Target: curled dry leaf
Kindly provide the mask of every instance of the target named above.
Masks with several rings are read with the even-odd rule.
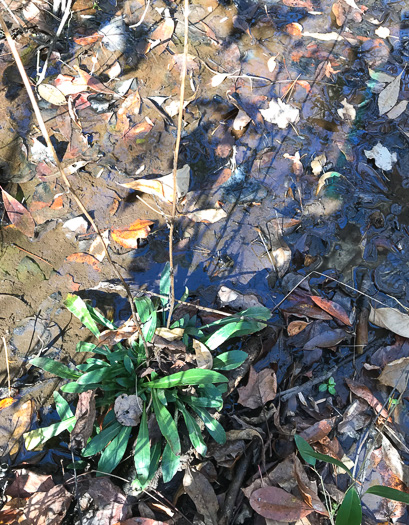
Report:
[[[277,389],[277,382],[275,373],[270,369],[264,369],[257,373],[253,367],[250,367],[250,371],[247,385],[237,389],[239,396],[238,402],[243,406],[253,409],[263,406],[269,401],[273,400],[275,398]]]
[[[310,481],[304,470],[300,461],[294,461],[294,474],[297,481],[297,485],[304,501],[307,505],[320,514],[329,517],[328,512],[324,504],[322,503],[317,494],[316,484]]]
[[[90,391],[83,392],[79,394],[78,402],[75,413],[76,421],[75,425],[71,433],[70,440],[70,447],[73,449],[80,449],[84,448],[92,434],[93,430],[96,413],[95,400],[95,390],[88,390]]]
[[[188,467],[183,478],[183,485],[186,492],[195,504],[197,512],[203,516],[206,525],[218,525],[218,519],[217,515],[219,508],[217,497],[212,486],[205,476],[200,472],[193,468],[192,469]]]
[[[213,366],[213,358],[211,353],[205,344],[193,338],[193,347],[195,351],[196,359],[198,367],[204,369],[211,369]]]
[[[138,240],[148,237],[150,231],[150,227],[153,223],[153,221],[140,219],[138,219],[126,228],[123,228],[111,230],[111,236],[113,240],[122,246],[129,249],[136,249],[138,246]]]
[[[34,235],[35,223],[33,218],[29,211],[18,201],[13,197],[7,193],[4,189],[1,189],[4,206],[10,221],[18,230],[28,237],[33,237]]]
[[[296,335],[306,328],[305,327],[309,325],[311,323],[304,321],[293,321],[291,322],[290,322],[287,328],[287,332],[290,337]]]
[[[143,403],[141,398],[135,395],[122,394],[115,399],[114,409],[116,418],[119,423],[125,426],[135,426],[139,425],[143,407]]]
[[[369,317],[369,321],[377,326],[387,329],[396,334],[409,339],[409,315],[401,312],[399,310],[392,308],[384,308],[374,309],[372,306]]]
[[[300,176],[303,174],[303,166],[300,159],[300,154],[298,150],[294,155],[290,155],[287,153],[283,154],[284,158],[288,159],[293,161],[292,168],[293,171],[295,175]]]
[[[301,500],[289,493],[279,488],[266,486],[256,490],[251,494],[250,501],[251,507],[259,514],[265,518],[287,523],[296,521],[309,515],[314,509],[309,506]]]
[[[318,195],[323,187],[326,185],[326,181],[331,178],[336,177],[341,177],[343,176],[339,173],[334,171],[329,171],[331,172],[327,172],[321,176],[318,182],[318,185],[315,194]]]
[[[321,308],[328,313],[346,325],[351,327],[351,323],[349,317],[345,310],[338,304],[330,300],[325,299],[318,296],[311,296],[312,301]]]
[[[145,193],[155,195],[166,202],[171,203],[173,200],[173,174],[172,173],[157,179],[139,179],[132,182],[131,183],[121,184],[121,186]],[[180,199],[185,196],[188,190],[190,181],[190,166],[186,164],[181,169],[177,170],[176,176],[177,194],[177,198]]]
[[[379,142],[370,150],[364,150],[365,156],[369,159],[374,159],[376,166],[386,171],[391,171],[393,164],[397,162],[397,155],[395,152],[391,154],[389,150]]]

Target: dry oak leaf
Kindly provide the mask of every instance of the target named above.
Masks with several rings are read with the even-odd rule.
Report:
[[[4,189],[1,188],[4,207],[11,222],[18,230],[28,237],[33,237],[34,235],[35,223],[33,218],[29,211],[18,201],[13,197],[7,193]]]
[[[24,509],[24,517],[31,523],[38,525],[59,525],[63,520],[70,505],[73,496],[61,485],[58,485],[46,492],[38,493],[35,494],[28,499]]]
[[[275,398],[277,389],[277,382],[275,373],[271,370],[267,368],[257,373],[253,367],[250,367],[250,370],[248,382],[246,386],[238,388],[239,397],[238,402],[243,406],[253,409],[263,406],[269,401],[273,400]]]
[[[279,521],[287,523],[299,520],[309,515],[309,514],[315,510],[301,500],[289,493],[279,488],[267,486],[256,490],[251,494],[250,501],[251,508],[260,515],[268,519]]]
[[[153,221],[140,219],[138,219],[126,228],[111,230],[111,236],[113,240],[125,248],[132,249],[138,248],[138,240],[146,238],[150,232],[150,227],[153,223]]]

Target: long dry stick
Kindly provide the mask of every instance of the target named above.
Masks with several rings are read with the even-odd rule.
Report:
[[[6,342],[5,337],[2,337],[5,353],[6,368],[7,372],[8,387],[9,397],[11,397],[11,388],[10,371],[9,367],[8,350]]]
[[[68,192],[70,192],[78,207],[88,220],[102,242],[107,259],[126,292],[132,312],[132,316],[144,346],[146,357],[149,358],[150,354],[149,349],[143,334],[130,288],[123,278],[113,261],[108,250],[107,245],[97,225],[84,206],[64,172],[53,145],[43,119],[26,72],[14,42],[1,14],[0,15],[0,25],[5,34],[9,46],[14,58],[34,111],[39,127],[49,149],[52,153],[56,165]]]
[[[187,69],[188,43],[189,4],[188,0],[184,0],[184,49],[182,66],[178,121],[177,130],[177,134],[174,152],[173,171],[173,188],[172,211],[169,228],[169,253],[170,275],[169,316],[168,314],[167,327],[169,328],[175,304],[175,289],[174,272],[173,249],[173,244],[174,226],[176,218],[177,190],[177,170],[182,127],[183,123],[183,116],[185,92],[185,81]]]

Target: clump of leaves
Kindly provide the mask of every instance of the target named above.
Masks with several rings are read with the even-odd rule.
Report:
[[[170,481],[178,470],[182,446],[180,421],[184,421],[190,442],[199,454],[206,454],[206,444],[199,425],[200,420],[213,439],[222,445],[226,439],[225,431],[214,413],[222,410],[227,377],[222,373],[237,368],[246,360],[248,354],[239,350],[228,351],[213,357],[212,352],[230,338],[254,333],[266,327],[262,321],[271,318],[271,312],[265,307],[252,308],[198,328],[196,316],[191,318],[187,314],[166,329],[166,309],[169,299],[169,267],[167,266],[161,278],[160,292],[165,297],[154,302],[148,297],[137,297],[135,302],[145,340],[150,345],[158,334],[165,338],[181,338],[186,348],[182,370],[166,375],[159,362],[147,361],[143,342],[129,322],[119,328],[79,297],[70,294],[65,302],[66,306],[98,340],[99,344],[78,342],[77,352],[93,352],[97,357],[92,357],[73,369],[45,357],[33,358],[32,364],[69,381],[60,388],[62,392],[79,394],[90,391],[97,391],[96,405],[105,415],[101,425],[94,424],[93,432],[81,452],[84,458],[100,454],[97,470],[102,473],[111,473],[124,457],[130,439],[136,437],[134,456],[136,475],[133,486],[140,490],[147,486],[161,464],[164,481]],[[55,403],[61,422],[25,433],[26,449],[33,449],[66,430],[72,432],[77,420],[67,402],[60,394],[55,393]],[[159,440],[149,434],[150,424],[155,418],[162,436]],[[98,324],[108,329],[101,333]]]
[[[358,483],[354,478],[352,472],[346,467],[344,463],[330,456],[316,452],[300,435],[294,435],[295,443],[301,456],[305,462],[314,467],[317,460],[332,464],[344,470],[349,476],[352,482],[345,494],[343,501],[337,509],[335,525],[361,525],[362,519],[362,513],[361,500],[357,490]],[[409,505],[409,494],[405,492],[389,487],[381,485],[373,485],[363,494],[372,494],[377,496],[404,503]]]

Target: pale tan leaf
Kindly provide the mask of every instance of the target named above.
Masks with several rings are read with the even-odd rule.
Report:
[[[382,115],[388,112],[394,107],[397,102],[400,92],[401,78],[403,74],[403,70],[392,82],[388,84],[385,88],[379,95],[378,100],[379,114]]]
[[[212,87],[216,87],[218,86],[227,78],[228,74],[224,73],[219,73],[212,77],[211,84]]]
[[[121,184],[121,186],[145,193],[152,194],[169,203],[173,202],[173,174],[172,173],[157,179],[139,179],[132,182],[131,183]],[[177,196],[178,200],[185,196],[188,190],[190,181],[190,166],[186,164],[176,172]]]
[[[207,369],[211,369],[213,365],[213,358],[209,350],[205,344],[193,338],[193,347],[195,351],[198,368]]]
[[[182,338],[184,334],[184,329],[182,328],[177,328],[169,329],[165,327],[160,327],[155,330],[155,334],[169,341],[174,341],[182,339]]]
[[[193,468],[192,469],[188,467],[183,478],[183,487],[196,506],[197,512],[203,516],[206,525],[218,525],[219,523],[217,513],[218,515],[219,505],[217,497],[212,486],[205,476],[200,472]]]
[[[214,223],[227,217],[227,213],[221,208],[214,208],[210,209],[199,210],[194,212],[185,213],[187,217],[195,222]]]
[[[390,119],[394,119],[398,118],[401,114],[405,112],[406,108],[407,108],[408,102],[407,100],[402,100],[387,113],[387,117]]]
[[[40,97],[51,104],[59,106],[66,105],[67,101],[65,95],[56,87],[50,84],[40,84],[37,88],[38,93]]]
[[[369,321],[379,327],[385,328],[396,334],[409,339],[409,315],[393,308],[382,308],[374,309],[372,306],[369,317]]]
[[[383,384],[397,389],[400,393],[404,393],[408,387],[409,373],[409,357],[404,357],[386,364],[381,374],[377,379]]]

